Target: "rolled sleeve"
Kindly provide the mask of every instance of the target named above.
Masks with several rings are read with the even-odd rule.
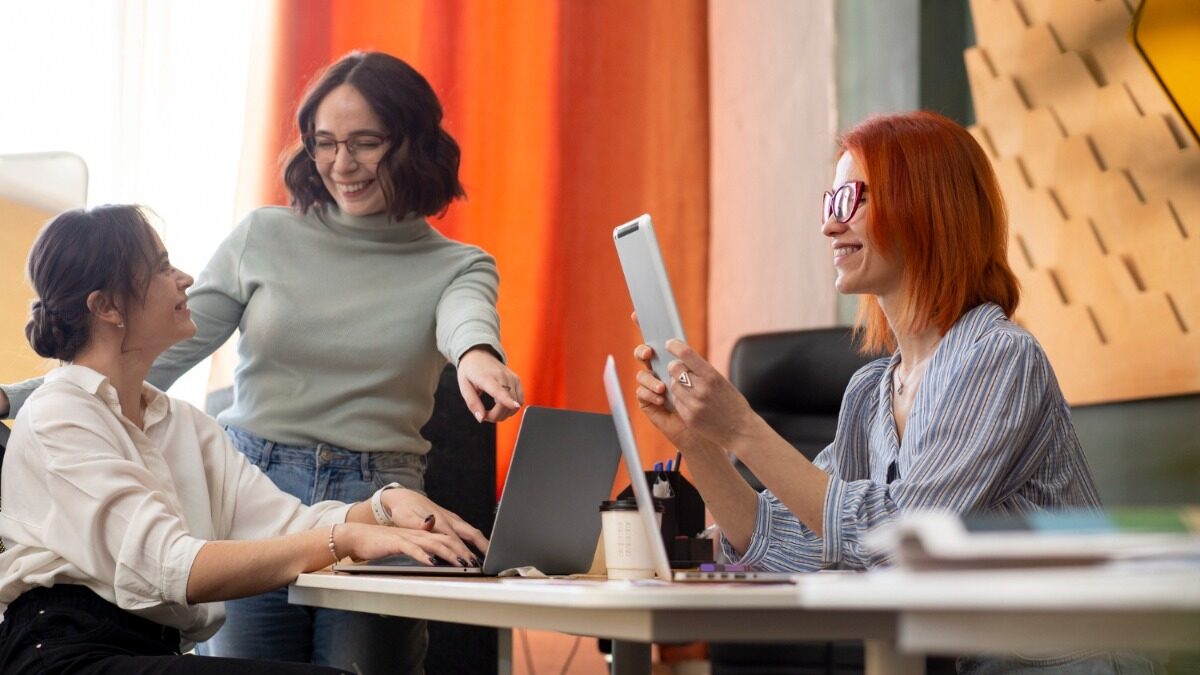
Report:
[[[794,514],[776,497],[768,490],[759,494],[755,527],[746,551],[740,554],[724,536],[721,541],[722,550],[726,557],[732,561],[752,568],[773,571],[813,571],[829,567],[833,563],[826,558],[823,540],[798,520]]]
[[[167,603],[186,607],[189,603],[187,599],[187,585],[191,570],[197,555],[206,542],[187,535],[181,535],[169,543],[157,568],[156,578],[149,578],[138,566],[140,562],[137,552],[124,552],[118,557],[114,578],[115,604],[125,609],[142,609]]]

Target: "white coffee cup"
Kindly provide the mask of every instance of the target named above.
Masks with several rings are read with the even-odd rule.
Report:
[[[609,579],[640,579],[653,577],[655,573],[653,558],[641,516],[633,498],[602,502],[600,507],[607,574]],[[663,505],[655,503],[657,521],[661,527]],[[653,536],[661,536],[656,531]]]

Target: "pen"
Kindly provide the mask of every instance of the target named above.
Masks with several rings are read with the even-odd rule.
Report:
[[[674,468],[676,472],[680,472],[681,470],[682,459],[682,455],[681,451],[677,451],[674,464]]]
[[[666,473],[670,474],[672,471],[673,463],[672,465],[672,460],[667,460],[665,468]]]

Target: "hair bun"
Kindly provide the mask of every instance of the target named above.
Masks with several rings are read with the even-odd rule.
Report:
[[[31,306],[30,318],[25,328],[27,340],[36,353],[42,357],[69,360],[74,356],[79,346],[70,344],[79,340],[72,340],[64,324],[62,317],[55,309],[39,299],[33,302]]]

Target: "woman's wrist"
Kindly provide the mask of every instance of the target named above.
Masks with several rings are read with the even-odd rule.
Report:
[[[503,364],[503,360],[500,355],[492,345],[485,343],[481,343],[472,346],[463,352],[459,359],[460,364],[464,359],[470,355],[485,355],[492,358]]]
[[[754,460],[757,452],[770,443],[770,439],[779,435],[757,414],[751,416],[746,422],[731,431],[729,440],[723,447],[747,464]]]
[[[372,496],[370,500],[371,510],[377,524],[387,526],[395,525],[390,511],[383,503],[382,496],[385,491],[392,489],[403,489],[403,486],[398,483],[394,482],[379,488]]]
[[[333,559],[333,563],[336,564],[342,559],[338,552],[335,536],[338,523],[333,523],[330,527],[328,534],[327,545]]]

